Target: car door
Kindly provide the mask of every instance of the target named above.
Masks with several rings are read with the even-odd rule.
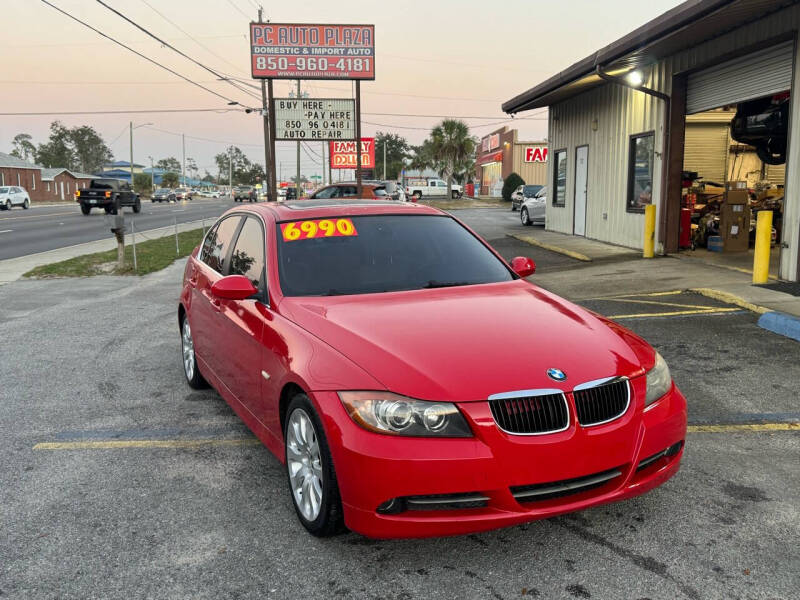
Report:
[[[221,300],[219,315],[221,332],[218,340],[219,362],[219,377],[236,398],[257,418],[261,419],[261,386],[266,379],[262,374],[263,339],[266,316],[267,300],[265,256],[265,229],[261,218],[255,215],[248,215],[244,219],[229,257],[227,275],[241,275],[247,277],[259,291],[255,297],[243,300]]]
[[[24,200],[24,195],[21,188],[17,187],[13,187],[13,195],[12,204],[19,205],[23,204]]]
[[[215,376],[220,378],[220,353],[218,345],[222,334],[221,321],[219,315],[222,302],[211,293],[211,286],[223,276],[234,238],[242,219],[241,214],[234,213],[221,219],[212,229],[206,237],[197,260],[192,263],[193,271],[189,274],[190,282],[193,286],[190,319],[197,356],[204,361]]]

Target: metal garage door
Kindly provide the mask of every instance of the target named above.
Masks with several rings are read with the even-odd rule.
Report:
[[[729,148],[728,123],[713,122],[709,123],[695,123],[687,121],[685,130],[684,169],[690,171],[695,171],[707,182],[713,182],[723,185],[726,180],[726,160]]]
[[[687,93],[687,115],[784,91],[791,88],[794,42],[788,42],[749,54],[740,58],[717,65],[689,75]]]

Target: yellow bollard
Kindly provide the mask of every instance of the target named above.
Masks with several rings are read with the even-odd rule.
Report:
[[[769,272],[770,251],[773,213],[765,210],[758,212],[757,218],[753,271],[753,284],[764,284],[768,282]]]
[[[655,240],[656,212],[656,205],[647,205],[645,208],[644,231],[644,237],[643,258],[654,258]]]

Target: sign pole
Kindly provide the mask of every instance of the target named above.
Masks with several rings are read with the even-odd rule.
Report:
[[[269,153],[272,159],[269,164],[268,172],[269,180],[269,188],[273,199],[277,201],[276,165],[275,138],[276,127],[273,94],[273,81],[271,78],[267,80],[268,106],[268,120],[269,130],[268,134],[269,140]]]
[[[356,140],[357,162],[356,176],[357,186],[357,197],[362,198],[362,178],[361,167],[362,163],[361,152],[361,109],[360,86],[360,79],[355,79],[355,98],[356,126]]]
[[[267,179],[266,183],[268,187],[267,196],[267,201],[276,201],[277,199],[275,188],[268,184],[271,158],[270,157],[270,129],[269,116],[266,91],[266,84],[264,78],[261,81],[262,105],[262,112],[264,133],[265,171],[267,175]],[[258,22],[263,24],[263,8],[259,7],[258,12]]]
[[[300,180],[301,176],[300,155],[300,141],[297,141],[296,147],[297,161],[296,184],[296,191],[298,200],[301,196],[301,185]],[[297,81],[297,97],[298,103],[302,102],[300,85],[300,78]]]

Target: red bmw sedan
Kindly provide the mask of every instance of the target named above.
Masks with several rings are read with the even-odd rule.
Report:
[[[416,537],[461,534],[517,524],[637,496],[663,483],[678,471],[686,432],[687,408],[664,360],[651,346],[627,329],[525,281],[535,271],[531,259],[515,258],[509,266],[487,243],[451,215],[417,204],[350,199],[311,200],[233,208],[219,219],[187,262],[178,312],[185,374],[190,387],[212,385],[266,446],[286,465],[290,494],[300,521],[314,535],[329,535],[348,528],[370,537]]]

